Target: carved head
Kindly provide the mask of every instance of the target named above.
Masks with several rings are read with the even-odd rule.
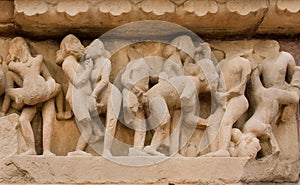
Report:
[[[85,48],[84,47],[81,43],[79,39],[75,36],[73,34],[69,34],[61,41],[60,48],[57,52],[56,55],[56,63],[60,65],[61,65],[63,61],[66,57],[71,55],[75,57],[77,60],[78,61],[80,60],[84,53]]]
[[[95,39],[86,49],[85,55],[86,53],[86,58],[90,58],[95,59],[102,56],[104,52],[104,46],[102,42],[98,39]]]
[[[7,62],[14,61],[27,62],[28,58],[32,56],[31,55],[29,51],[29,48],[25,40],[21,37],[15,37],[10,43],[9,49],[8,51]]]
[[[182,51],[182,55],[184,53],[192,57],[194,57],[195,53],[195,46],[190,36],[186,35],[182,35],[177,37],[171,41],[171,45],[174,46]]]

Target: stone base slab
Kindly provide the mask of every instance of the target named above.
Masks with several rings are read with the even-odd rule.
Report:
[[[168,183],[179,184],[226,183],[237,183],[241,178],[243,173],[243,169],[247,161],[247,158],[207,158],[203,157],[199,158],[172,158],[150,157],[116,157],[110,158],[115,161],[101,157],[86,157],[82,156],[68,157],[54,157],[32,156],[14,156],[2,161],[0,168],[0,182],[13,183],[47,184],[75,184],[79,183],[86,184],[146,184],[151,183],[160,184]],[[146,166],[128,166],[123,163],[130,161],[146,161],[150,164]],[[158,162],[164,159],[164,161]]]

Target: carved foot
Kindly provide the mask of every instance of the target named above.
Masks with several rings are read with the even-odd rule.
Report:
[[[111,153],[108,149],[105,149],[103,152],[102,156],[106,158],[108,158],[113,157]]]
[[[50,156],[48,157],[53,156],[57,156],[55,154],[49,151],[44,151],[43,154],[43,156]]]
[[[209,153],[202,156],[205,157],[230,157],[230,153],[226,150],[217,150],[219,151]]]
[[[155,156],[164,156],[166,155],[162,153],[157,151],[153,146],[147,146],[142,150],[145,152],[150,155]]]
[[[35,150],[31,149],[28,150],[24,152],[19,154],[21,156],[33,155],[37,155]]]
[[[65,112],[58,112],[56,115],[57,120],[66,120],[71,119],[73,115],[72,112],[73,111],[67,111]]]
[[[129,148],[129,151],[128,156],[150,156],[145,152],[143,151],[141,147],[133,147]]]
[[[70,152],[66,155],[69,156],[92,156],[92,154],[85,152],[81,150],[77,150],[73,152]]]

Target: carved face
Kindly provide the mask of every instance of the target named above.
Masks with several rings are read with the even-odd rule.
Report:
[[[84,46],[83,46],[78,38],[71,34],[69,34],[63,39],[60,46],[60,50],[58,50],[56,54],[57,54],[56,62],[57,64],[61,64],[65,57],[72,55],[79,61],[82,56],[83,56],[84,50]]]
[[[20,37],[16,37],[11,41],[8,53],[9,53],[8,60],[8,62],[13,61],[27,62],[28,58],[30,55],[29,49],[27,44],[24,39]]]
[[[86,58],[90,58],[95,59],[101,56],[102,56],[102,55],[104,51],[104,46],[102,42],[98,39],[94,40],[87,48],[86,53]]]

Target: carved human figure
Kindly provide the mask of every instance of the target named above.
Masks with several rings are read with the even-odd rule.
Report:
[[[230,155],[230,156],[235,157],[246,157],[255,158],[257,154],[257,152],[261,149],[259,141],[256,137],[248,133],[242,133],[239,129],[235,128],[233,128],[231,132],[232,133],[231,137],[231,141],[229,149]]]
[[[93,116],[98,116],[96,105],[96,100],[94,96],[91,96],[92,92],[92,85],[90,81],[92,71],[93,67],[93,63],[92,59],[84,60],[81,66],[79,62],[84,53],[84,48],[79,39],[74,36],[75,35],[70,34],[65,37],[61,42],[60,49],[57,53],[57,63],[62,64],[62,68],[66,75],[68,79],[69,83],[68,92],[67,90],[66,98],[70,105],[72,109],[76,119],[77,125],[81,133],[80,137],[77,143],[76,150],[73,152],[69,152],[68,155],[92,155],[83,151],[89,142],[94,142],[98,140],[100,136],[100,134],[103,135],[98,129],[95,129],[95,124],[93,121]],[[93,133],[94,132],[96,139],[92,137]]]
[[[121,81],[124,87],[122,92],[123,100],[123,104],[124,120],[126,124],[130,126],[135,130],[133,147],[129,149],[129,155],[147,155],[141,150],[143,150],[146,134],[146,122],[144,108],[144,94],[148,91],[149,87],[150,69],[145,59],[142,58],[132,61],[127,65],[125,70],[121,78]]]
[[[35,155],[36,153],[33,132],[30,123],[37,111],[39,104],[42,103],[43,131],[43,155],[55,155],[50,152],[51,137],[52,131],[52,126],[51,126],[55,116],[54,97],[60,92],[60,85],[55,83],[48,70],[43,63],[43,57],[39,55],[36,57],[32,57],[28,47],[24,39],[20,37],[16,37],[10,42],[8,61],[8,69],[12,71],[12,73],[8,73],[6,92],[6,97],[4,101],[4,106],[9,106],[11,97],[18,104],[22,107],[25,103],[25,107],[23,108],[16,127],[22,135],[27,145],[27,150],[21,155]],[[19,88],[13,88],[14,82],[22,86]]]
[[[292,88],[290,83],[294,73],[296,64],[293,56],[289,53],[279,50],[280,46],[278,42],[274,40],[269,40],[271,41],[266,41],[262,43],[258,43],[255,47],[255,52],[264,59],[260,62],[259,69],[261,72],[261,77],[263,85],[267,88],[271,87],[275,87],[281,89],[289,90],[293,91],[294,89]],[[288,121],[295,113],[296,109],[295,108],[295,103],[290,105],[284,106],[281,119],[283,121]]]
[[[189,63],[190,67],[188,68],[189,76],[181,76],[169,78],[168,80],[161,80],[146,93],[148,100],[149,111],[151,114],[149,120],[151,127],[155,128],[155,132],[151,141],[150,146],[145,146],[144,151],[150,155],[165,155],[157,151],[157,149],[169,135],[170,126],[170,122],[171,116],[174,110],[178,109],[182,109],[182,116],[184,123],[185,123],[193,127],[205,128],[207,125],[206,120],[198,116],[196,111],[198,106],[197,101],[199,93],[203,92],[207,88],[202,88],[208,84],[202,81],[202,77],[201,70],[199,65]]]
[[[103,44],[99,39],[95,39],[86,49],[85,58],[93,60],[93,67],[91,75],[91,80],[93,91],[91,95],[96,98],[97,102],[97,108],[98,114],[106,114],[105,136],[104,137],[103,156],[108,157],[112,156],[110,150],[112,146],[117,124],[120,108],[121,108],[122,96],[120,92],[109,80],[111,70],[110,53],[106,51]]]
[[[164,48],[162,57],[167,59],[166,60],[163,65],[161,75],[160,73],[160,78],[165,79],[176,76],[183,76],[184,74],[183,67],[186,63],[190,63],[192,61],[192,57],[194,57],[195,51],[195,47],[193,42],[190,36],[184,35],[180,36],[179,36],[172,40],[170,44],[165,46]]]
[[[216,94],[218,101],[222,104],[225,111],[220,124],[219,141],[219,145],[217,151],[206,154],[206,156],[216,156],[229,157],[230,155],[228,149],[230,142],[231,134],[231,130],[234,123],[240,118],[243,113],[247,111],[249,105],[247,100],[244,94],[246,86],[251,70],[251,68],[249,60],[240,56],[240,54],[233,54],[220,61],[217,69],[220,69],[220,75],[218,92]]]
[[[272,131],[271,124],[275,122],[279,112],[280,105],[296,104],[299,100],[299,95],[295,92],[287,90],[276,88],[275,87],[265,88],[260,81],[259,72],[257,68],[252,71],[249,90],[249,95],[251,99],[250,103],[254,106],[254,113],[250,118],[245,124],[243,128],[243,132],[251,134],[256,137],[260,139],[269,139],[272,147],[272,153],[274,154],[279,153],[280,149],[274,136]]]

